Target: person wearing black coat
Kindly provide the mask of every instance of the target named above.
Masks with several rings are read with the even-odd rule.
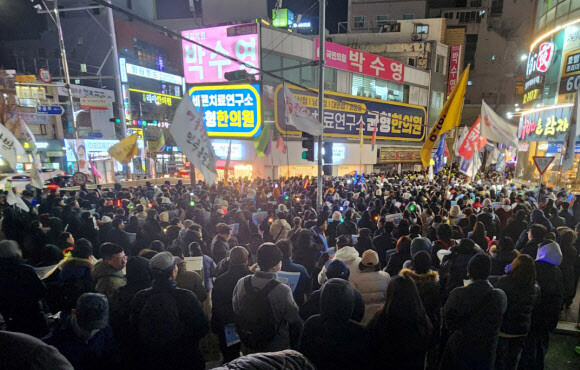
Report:
[[[347,210],[344,215],[343,223],[342,221],[337,227],[336,233],[336,237],[337,237],[341,235],[347,235],[349,236],[358,234],[358,231],[356,223],[352,221],[352,212],[351,210]]]
[[[501,277],[495,282],[494,286],[504,291],[507,299],[507,309],[503,316],[496,355],[496,361],[495,366],[497,370],[516,370],[518,364],[526,337],[530,329],[532,312],[538,300],[540,293],[539,285],[535,281],[535,265],[533,259],[526,255],[520,255],[513,262],[507,275]]]
[[[293,261],[305,267],[310,276],[315,276],[312,272],[318,261],[321,251],[320,246],[314,243],[314,237],[315,235],[313,231],[306,229],[302,229],[298,235],[295,243],[293,243]]]
[[[115,218],[112,222],[113,227],[107,234],[107,241],[121,246],[126,250],[131,250],[131,241],[128,233],[124,231],[124,225],[123,220],[119,218]]]
[[[526,220],[526,213],[523,209],[519,209],[521,210],[516,211],[514,216],[508,220],[507,224],[503,232],[503,236],[510,237],[514,242],[517,241],[521,233],[528,228],[528,224]]]
[[[547,232],[547,230],[545,226],[538,224],[532,224],[528,232],[527,238],[527,242],[519,249],[520,253],[529,255],[530,257],[535,258],[538,250],[538,246],[544,238]]]
[[[499,275],[503,275],[506,273],[505,269],[519,254],[515,249],[515,244],[512,239],[508,237],[504,237],[498,242],[497,246],[491,246],[489,250],[492,263],[491,275],[495,276]]]
[[[547,240],[539,248],[535,262],[536,272],[536,279],[540,287],[541,292],[539,301],[533,310],[530,331],[525,341],[519,365],[519,369],[543,369],[545,356],[548,350],[549,344],[549,333],[556,328],[561,310],[563,305],[564,285],[562,273],[558,267],[562,261],[562,253],[559,246],[556,242]]]
[[[396,252],[391,255],[386,266],[385,271],[391,276],[395,276],[400,272],[403,267],[404,262],[411,259],[410,248],[412,240],[407,236],[403,236],[398,239],[396,246]]]
[[[47,290],[44,284],[40,279],[33,268],[25,263],[20,256],[21,252],[16,242],[11,240],[0,241],[0,313],[5,321],[7,330],[28,334],[40,338],[48,332],[48,326],[41,305],[41,300],[45,297]]]
[[[488,280],[491,264],[490,257],[482,253],[477,253],[470,260],[468,266],[468,275],[471,280],[469,285],[456,288],[450,294],[442,310],[442,317],[446,328],[449,332],[449,337],[445,345],[440,365],[440,369],[492,369],[494,365],[498,339],[502,317],[507,307],[507,300],[504,292],[499,289],[494,289]]]
[[[225,334],[225,327],[231,324],[235,324],[235,315],[233,311],[232,299],[235,286],[240,279],[253,273],[247,269],[248,259],[248,252],[244,247],[236,246],[230,250],[230,254],[228,258],[228,271],[216,278],[213,286],[212,297],[212,308],[211,327],[213,332],[218,336],[220,349],[224,358],[225,363],[231,361],[239,356],[241,345],[240,343],[227,345]],[[227,260],[225,258],[222,262]]]
[[[321,289],[320,302],[320,313],[309,318],[305,323],[301,337],[299,350],[320,370],[348,369],[369,368],[369,342],[367,333],[362,325],[351,319],[354,308],[355,298],[354,289],[348,281],[338,278],[334,278],[327,281]]]
[[[445,293],[444,297],[447,297],[453,289],[464,286],[464,280],[467,279],[467,271],[468,263],[475,254],[483,252],[471,239],[460,239],[459,244],[450,248],[451,253],[447,255],[443,258],[440,274],[445,282]]]

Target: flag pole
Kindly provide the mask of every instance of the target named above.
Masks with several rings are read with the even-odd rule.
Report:
[[[447,194],[450,183],[451,175],[451,171],[453,163],[454,150],[450,150],[449,153],[450,155],[448,163],[449,163],[449,168],[448,172],[447,181],[444,193],[444,201],[440,216],[443,217],[443,213],[445,208],[445,203],[447,200]],[[455,136],[457,127],[454,127],[451,132],[453,133],[453,137],[457,140]]]
[[[325,16],[326,0],[319,0],[319,81],[318,104],[318,117],[321,124],[323,125],[324,110],[324,75],[325,53]],[[323,189],[322,178],[322,141],[323,137],[321,134],[318,138],[318,170],[317,193],[317,207],[321,209],[323,200],[322,193]]]

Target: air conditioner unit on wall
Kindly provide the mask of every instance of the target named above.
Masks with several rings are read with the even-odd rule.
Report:
[[[412,40],[415,41],[421,41],[422,39],[422,35],[420,34],[415,33],[413,34],[412,35]]]

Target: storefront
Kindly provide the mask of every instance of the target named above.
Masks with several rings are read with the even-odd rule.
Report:
[[[380,148],[378,163],[376,167],[377,170],[382,172],[399,171],[419,171],[423,170],[422,163],[421,165],[420,147],[418,147],[411,149],[408,146],[404,148],[402,147],[391,147],[384,147]]]
[[[36,142],[36,146],[40,159],[43,168],[48,168],[58,170],[66,170],[66,163],[64,141],[56,139],[49,139],[45,140],[40,140]],[[25,140],[21,140],[24,148],[28,151],[30,149],[28,144]],[[22,169],[27,170],[28,165],[32,165],[31,161],[30,163],[24,163]],[[17,170],[19,169],[17,165]]]
[[[565,186],[574,189],[578,188],[577,171],[580,158],[576,153],[574,164],[571,170],[561,173],[562,147],[571,124],[571,113],[575,93],[580,86],[580,29],[575,25],[570,25],[559,31],[556,29],[543,35],[532,43],[527,63],[524,91],[518,134],[519,143],[516,177],[525,183],[535,184],[541,179],[533,161],[533,156],[554,156],[554,159],[542,177],[542,181],[554,187]]]

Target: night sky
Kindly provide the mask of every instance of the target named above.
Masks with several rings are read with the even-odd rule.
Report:
[[[347,20],[347,10],[348,0],[327,0],[326,13],[326,27],[331,34],[337,32],[337,28],[338,22],[345,21]],[[313,3],[318,3],[318,0],[283,0],[283,7],[292,10],[295,15],[301,14],[305,11],[310,8]],[[318,17],[319,8],[316,4],[306,15]],[[272,9],[277,0],[268,0],[269,9]]]

